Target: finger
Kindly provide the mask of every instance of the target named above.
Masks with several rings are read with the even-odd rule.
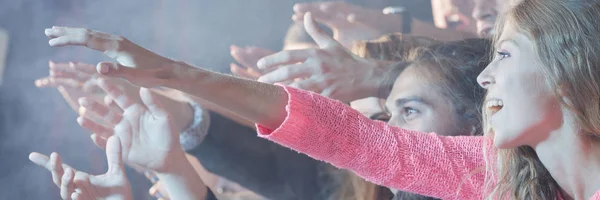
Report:
[[[88,118],[80,116],[77,119],[78,124],[82,127],[85,128],[101,137],[107,138],[113,135],[114,134],[113,130],[103,126],[92,120]]]
[[[246,53],[247,51],[249,55],[253,55],[256,59],[262,58],[262,57],[270,55],[277,52],[272,51],[272,50],[256,47],[251,46],[246,48]],[[256,62],[256,61],[252,63],[253,64],[257,63]]]
[[[125,175],[124,169],[124,165],[121,152],[121,142],[118,136],[112,136],[108,139],[106,147],[106,154],[108,165],[108,169],[107,174]]]
[[[69,68],[77,72],[90,75],[97,74],[96,67],[95,65],[85,63],[73,62],[69,62]]]
[[[323,48],[335,45],[339,45],[339,43],[331,36],[330,36],[325,32],[319,28],[314,20],[313,21],[312,14],[309,12],[305,14],[304,19],[304,26],[307,32],[320,47]]]
[[[316,18],[320,18],[324,20],[334,20],[339,14],[343,14],[344,10],[339,8],[341,5],[337,2],[319,2],[317,3],[299,3],[295,4],[293,8],[294,12],[302,17],[305,14],[309,12],[314,14]]]
[[[82,88],[83,91],[90,94],[104,94],[104,91],[98,86],[97,79],[95,78],[91,78],[91,76],[88,80],[83,83]]]
[[[83,172],[77,171],[75,173],[73,181],[76,188],[75,192],[72,194],[77,194],[77,197],[73,199],[73,195],[71,196],[73,200],[77,199],[77,198],[82,199],[86,199],[86,195],[89,195],[89,192],[92,191],[91,185],[89,179],[89,174]]]
[[[233,58],[243,66],[247,68],[251,68],[258,69],[257,67],[257,63],[259,59],[272,54],[276,53],[265,49],[254,47],[241,48],[234,45],[233,45],[229,48],[231,48],[231,54]]]
[[[121,113],[116,113],[112,111],[109,107],[103,104],[97,102],[85,97],[78,99],[78,103],[80,104],[79,115],[88,118],[92,118],[97,117],[103,120],[113,126],[119,123],[123,118]]]
[[[46,156],[46,155],[35,152],[32,152],[29,156],[30,161],[37,165],[45,168],[50,171],[53,169],[51,165],[50,157]],[[63,170],[65,168],[70,168],[70,166],[63,163],[62,166]]]
[[[158,97],[158,95],[151,92],[149,89],[145,88],[141,88],[140,91],[140,95],[141,99],[152,115],[152,116],[160,118],[165,118],[169,116],[168,112],[165,110],[160,101],[157,97]]]
[[[268,83],[275,83],[293,80],[297,78],[302,78],[311,76],[317,70],[314,70],[310,63],[306,62],[306,63],[287,65],[281,67],[271,72],[260,77],[257,81]]]
[[[36,80],[35,83],[36,87],[42,88],[51,87],[55,87],[62,86],[74,88],[81,88],[83,84],[82,82],[75,80],[71,78],[60,78],[50,77],[46,77]]]
[[[55,27],[57,26],[45,30],[45,34],[50,38],[53,38],[49,42],[49,46],[57,47],[70,45],[79,46],[84,46],[89,48],[95,50],[103,52],[110,51],[115,51],[119,49],[119,44],[124,38],[117,36],[93,30],[81,28],[59,27]]]
[[[260,59],[257,64],[259,69],[265,69],[274,68],[281,65],[294,64],[299,62],[303,62],[310,57],[316,54],[317,50],[313,49],[302,49],[298,50],[292,50],[282,51]]]
[[[243,66],[247,68],[256,68],[256,64],[259,58],[256,58],[253,60],[245,49],[239,47],[234,45],[231,45],[230,48],[230,53],[233,58]]]
[[[147,170],[144,173],[145,177],[149,180],[154,184],[158,181],[159,181],[159,180],[155,173],[151,171]]]
[[[260,74],[253,73],[248,69],[244,69],[241,67],[233,63],[230,64],[230,69],[232,73],[233,74],[239,77],[247,78],[248,79],[253,80],[257,80],[260,76]]]
[[[61,185],[61,177],[63,177],[66,168],[63,168],[62,164],[62,160],[59,154],[54,152],[53,152],[50,157],[50,161],[49,170],[50,170],[55,184],[60,187]]]
[[[106,105],[112,110],[115,112],[119,113],[123,113],[123,111],[115,102],[111,96],[107,95],[106,95],[103,100],[105,105]]]
[[[104,138],[99,136],[100,135],[93,133],[95,134],[90,135],[91,138],[94,144],[100,148],[104,150],[106,149],[107,141],[108,140]]]
[[[55,63],[51,62],[50,61],[49,66],[51,72],[60,72],[72,74],[76,75],[77,77],[82,79],[86,79],[95,74],[96,74],[95,66],[83,63],[77,63],[73,62],[65,63]]]
[[[169,199],[168,193],[165,188],[162,182],[158,181],[157,183],[152,186],[149,190],[149,194],[154,197],[158,199]]]
[[[318,81],[313,80],[315,79],[305,79],[307,80],[302,80],[294,82],[295,83],[290,84],[290,87],[292,87],[304,90],[311,91],[317,93],[321,93],[323,89],[322,85],[323,84]]]
[[[114,101],[122,110],[124,110],[131,106],[135,103],[134,99],[136,99],[136,97],[132,95],[138,95],[134,93],[130,94],[126,93],[124,90],[106,79],[102,78],[98,78],[98,84]]]
[[[71,196],[71,195],[74,191],[74,185],[73,181],[74,175],[74,171],[70,168],[66,168],[64,174],[62,177],[62,182],[60,185],[60,193],[61,197],[65,200],[69,200]]]

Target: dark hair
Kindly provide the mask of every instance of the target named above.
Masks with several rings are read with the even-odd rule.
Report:
[[[410,35],[399,33],[394,33],[386,35],[374,40],[355,42],[350,50],[360,57],[380,60],[395,61],[413,61],[415,56],[413,52],[415,49],[428,46],[439,43],[438,41],[427,37]]]

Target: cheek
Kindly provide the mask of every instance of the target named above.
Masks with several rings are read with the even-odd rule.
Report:
[[[456,135],[456,127],[453,116],[449,115],[452,112],[444,112],[443,110],[439,112],[435,112],[424,115],[417,119],[413,120],[412,126],[414,126],[415,130],[426,133],[433,132],[440,135]]]

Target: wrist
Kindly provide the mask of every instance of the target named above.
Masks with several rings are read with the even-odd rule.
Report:
[[[168,154],[164,162],[165,163],[161,169],[153,169],[157,174],[170,175],[181,175],[181,170],[185,170],[189,162],[186,157],[184,151],[178,146],[179,147],[174,147]]]

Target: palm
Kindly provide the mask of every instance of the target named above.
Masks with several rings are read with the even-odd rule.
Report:
[[[176,148],[179,141],[174,141],[173,138],[177,138],[177,133],[174,129],[169,120],[154,117],[147,109],[140,105],[134,105],[125,110],[122,122],[117,125],[115,129],[115,134],[120,137],[123,142],[123,155],[127,162],[137,164],[150,169],[159,170],[163,168],[169,153],[171,149]]]

